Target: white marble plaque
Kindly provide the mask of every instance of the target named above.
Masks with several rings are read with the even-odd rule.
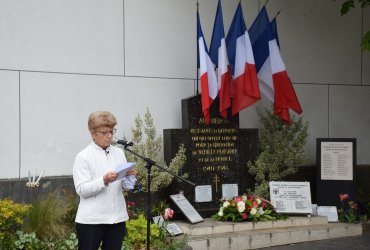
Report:
[[[183,233],[182,229],[176,224],[175,223],[171,223],[167,225],[166,230],[167,230],[169,234],[173,236],[178,235]]]
[[[318,206],[317,211],[318,215],[322,216],[326,216],[327,217],[329,222],[338,222],[338,218],[337,207],[335,206]]]
[[[317,210],[318,207],[317,204],[312,204],[312,213],[310,214],[314,215],[318,215]]]
[[[201,216],[195,209],[191,204],[185,197],[183,194],[176,194],[174,195],[170,195],[170,197],[176,205],[184,214],[188,220],[192,223],[196,223],[204,221],[204,220]]]
[[[195,198],[196,202],[208,202],[212,201],[212,186],[210,185],[202,185],[200,186],[196,186],[195,189]]]
[[[270,196],[272,205],[274,206],[277,212],[282,213],[295,213],[312,214],[312,207],[310,187],[310,182],[270,182]]]
[[[238,184],[222,184],[222,199],[226,199],[225,200],[232,198],[236,196],[238,196]]]
[[[163,217],[160,215],[158,216],[153,217],[153,222],[159,226],[162,226],[164,221]]]
[[[321,180],[353,180],[353,142],[321,142]]]

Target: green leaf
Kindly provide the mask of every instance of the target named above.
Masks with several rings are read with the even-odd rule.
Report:
[[[346,14],[350,11],[350,9],[355,7],[354,4],[354,0],[347,0],[349,1],[345,1],[342,5],[341,10],[341,14],[342,16]]]
[[[361,45],[361,48],[364,50],[366,50],[370,52],[370,31],[368,31],[363,38]]]

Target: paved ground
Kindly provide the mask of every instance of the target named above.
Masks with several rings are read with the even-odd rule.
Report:
[[[370,222],[364,225],[363,234],[362,236],[334,239],[308,242],[295,244],[281,246],[266,248],[261,249],[282,250],[292,250],[296,249],[303,250],[335,250],[339,249],[362,250],[370,250]]]

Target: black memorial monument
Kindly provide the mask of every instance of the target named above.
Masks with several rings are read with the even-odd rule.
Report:
[[[342,205],[338,195],[341,193],[349,195],[351,200],[357,200],[356,185],[357,176],[356,172],[357,158],[357,142],[356,138],[317,138],[316,154],[317,164],[317,204],[323,206],[334,206],[341,207]]]
[[[212,196],[210,201],[202,202],[196,202],[195,189],[184,183],[179,182],[175,180],[170,187],[170,191],[173,195],[183,190],[184,195],[202,216],[207,217],[214,213],[218,210],[220,201],[222,198],[223,185],[230,184],[235,188],[237,183],[237,194],[245,192],[254,185],[254,178],[248,173],[247,162],[256,158],[258,151],[258,129],[239,129],[239,119],[238,115],[232,117],[230,113],[226,120],[220,116],[218,110],[218,99],[215,100],[211,109],[211,120],[210,124],[206,124],[202,111],[201,100],[201,95],[182,100],[182,129],[164,129],[164,155],[166,162],[169,162],[175,155],[181,142],[185,145],[187,161],[181,170],[180,175],[187,174],[187,179],[193,182],[198,186],[203,186],[210,187]]]

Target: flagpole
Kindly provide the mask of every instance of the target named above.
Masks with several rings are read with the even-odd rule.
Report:
[[[196,36],[197,52],[197,57],[196,61],[197,59],[196,66],[196,95],[200,94],[199,93],[199,74],[198,65],[199,47],[198,43],[199,43],[198,39],[198,35],[196,32]],[[197,13],[199,10],[199,4],[198,0],[196,1]]]
[[[276,19],[281,12],[281,10],[279,10],[276,15],[275,17]]]

